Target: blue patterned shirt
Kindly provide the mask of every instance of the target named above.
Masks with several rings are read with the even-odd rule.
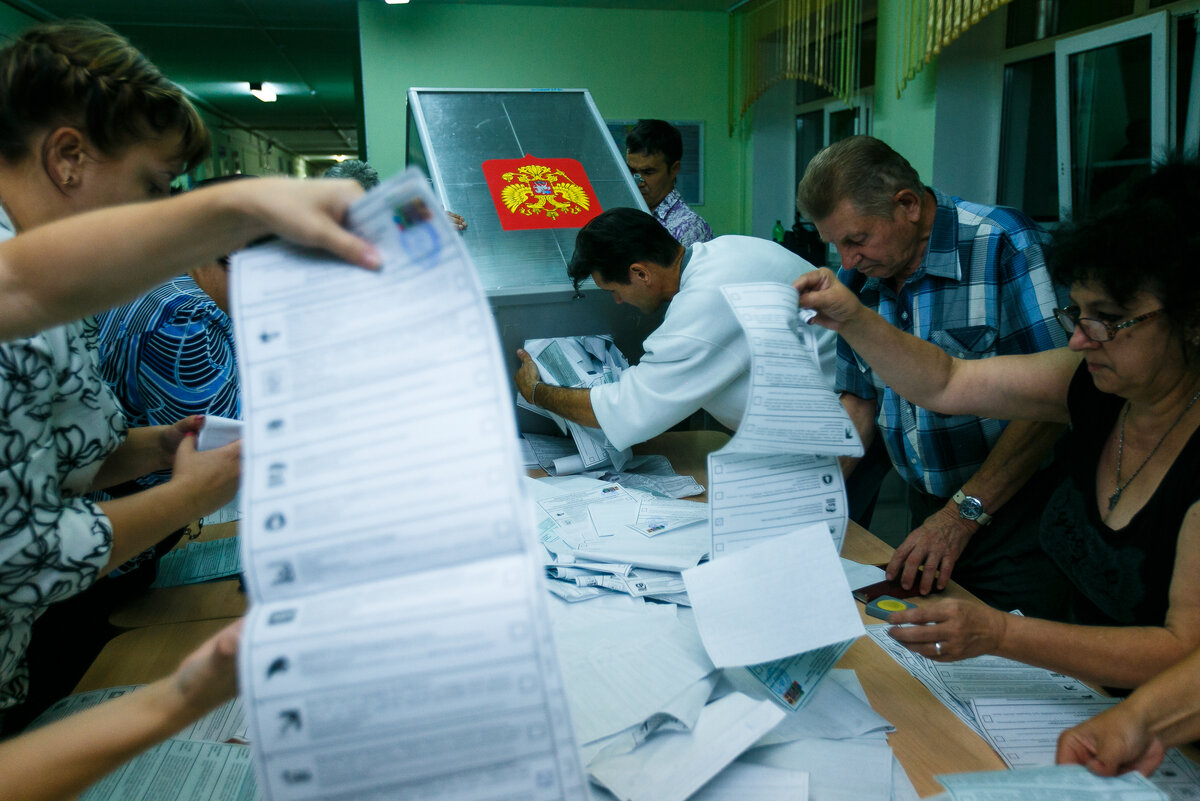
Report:
[[[882,280],[842,268],[838,276],[864,303],[900,329],[931,342],[956,358],[977,359],[998,355],[1033,353],[1066,345],[1067,335],[1054,320],[1053,308],[1066,305],[1066,289],[1054,287],[1044,261],[1043,247],[1049,239],[1032,220],[1015,210],[970,203],[931,189],[938,205],[924,260],[896,295]],[[980,468],[1007,422],[965,415],[947,416],[912,405],[884,384],[865,362],[839,337],[836,389],[876,402],[876,424],[899,475],[911,485],[937,497],[950,497]]]
[[[101,314],[99,341],[102,375],[117,395],[131,427],[171,424],[194,413],[240,418],[240,398],[231,320],[189,276],[180,276],[134,301]],[[170,474],[162,473],[138,482],[149,485],[163,481]]]
[[[707,242],[715,238],[709,226],[683,199],[677,189],[673,188],[653,210],[653,214],[681,245],[688,247],[699,242]]]

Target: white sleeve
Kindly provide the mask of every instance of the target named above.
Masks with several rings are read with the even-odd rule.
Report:
[[[717,293],[705,293],[716,297],[698,298],[671,310],[672,321],[668,321],[645,341],[646,352],[639,363],[623,372],[618,382],[592,388],[590,396],[591,405],[600,427],[615,448],[623,449],[662,433],[704,406],[709,399],[743,376],[748,369],[748,351],[741,328],[724,298]]]

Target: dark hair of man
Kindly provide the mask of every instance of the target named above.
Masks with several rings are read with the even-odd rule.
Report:
[[[853,136],[833,144],[821,151],[809,162],[797,191],[797,208],[805,218],[815,221],[828,217],[842,200],[850,200],[860,215],[890,217],[895,205],[893,198],[900,190],[909,189],[921,197],[925,190],[917,172],[906,159],[881,140],[868,136]]]
[[[1154,295],[1162,304],[1173,332],[1182,342],[1189,360],[1200,355],[1200,286],[1194,271],[1200,260],[1200,230],[1195,221],[1200,218],[1200,162],[1173,157],[1160,165],[1150,174],[1132,184],[1124,201],[1093,218],[1060,229],[1047,255],[1053,281],[1067,286],[1084,282],[1094,282],[1117,303],[1126,307],[1140,291]]]
[[[666,121],[654,119],[640,119],[626,137],[626,149],[628,153],[645,154],[650,156],[661,152],[668,168],[682,159],[682,136],[677,129]]]
[[[634,208],[614,208],[603,212],[581,229],[576,238],[574,252],[568,266],[568,274],[577,289],[583,281],[595,273],[608,283],[630,284],[629,267],[636,262],[650,262],[666,267],[672,264],[681,247],[671,234],[650,214]]]

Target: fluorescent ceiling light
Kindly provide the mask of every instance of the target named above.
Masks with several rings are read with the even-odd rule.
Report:
[[[258,99],[263,102],[275,102],[277,99],[277,93],[275,88],[272,84],[264,82],[248,82],[249,92]]]
[[[331,156],[333,161],[340,163],[352,158],[349,155],[341,154]]]
[[[410,2],[410,0],[385,0],[385,3],[390,5],[399,4],[406,4]]]

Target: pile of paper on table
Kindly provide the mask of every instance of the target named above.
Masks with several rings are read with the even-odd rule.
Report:
[[[601,384],[614,383],[629,364],[609,335],[597,336],[580,336],[527,340],[523,346],[538,368],[541,381],[551,386],[588,389]],[[616,450],[600,429],[586,427],[527,402],[518,394],[517,405],[531,412],[552,419],[564,433],[569,434],[576,445],[577,453],[563,456],[557,465],[564,475],[609,464],[621,471],[631,456],[630,449]]]
[[[529,481],[538,512],[550,589],[561,600],[550,607],[575,732],[596,797],[636,801],[820,799],[916,799],[915,793],[885,741],[891,725],[872,710],[853,672],[830,669],[863,629],[837,554],[845,528],[845,495],[834,454],[859,449],[831,392],[817,384],[815,358],[795,328],[795,300],[781,287],[750,286],[730,298],[755,334],[749,409],[737,436],[708,462],[712,506],[649,496],[629,486],[571,477]],[[799,386],[808,399],[801,405],[776,403],[781,386]]]

